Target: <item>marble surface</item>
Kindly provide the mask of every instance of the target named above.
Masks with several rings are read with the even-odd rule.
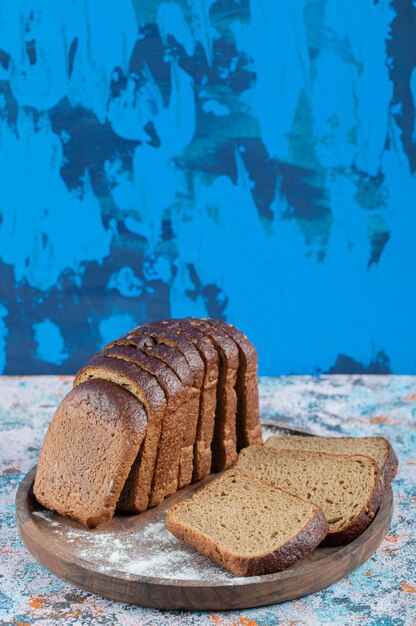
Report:
[[[358,624],[373,626],[410,626],[416,623],[415,487],[416,451],[416,377],[396,376],[342,376],[261,378],[261,405],[263,417],[287,420],[291,424],[306,427],[320,434],[382,435],[391,439],[399,458],[399,474],[394,484],[395,506],[392,524],[380,548],[372,558],[351,575],[319,593],[290,602],[258,609],[219,613],[161,612],[110,601],[87,593],[61,581],[37,563],[25,549],[17,534],[14,517],[14,497],[19,482],[36,461],[46,428],[58,403],[70,388],[72,378],[67,376],[47,376],[43,377],[0,377],[0,624],[26,625],[31,624],[63,624],[74,625],[117,624],[133,626],[246,626]]]

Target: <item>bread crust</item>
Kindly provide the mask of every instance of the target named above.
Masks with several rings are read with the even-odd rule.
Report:
[[[218,378],[218,365],[219,361],[218,354],[211,342],[202,332],[188,325],[182,324],[183,320],[175,319],[171,319],[151,324],[151,326],[163,327],[185,339],[196,347],[204,364],[204,373],[200,396],[198,423],[194,447],[193,482],[200,480],[210,474],[212,458],[211,446],[214,433]]]
[[[252,445],[259,445],[263,444],[261,427],[259,419],[258,369],[258,357],[256,349],[245,334],[235,327],[221,320],[207,318],[207,322],[215,328],[219,328],[234,341],[237,346],[239,355],[239,363],[237,375],[237,448],[238,452],[245,447]]]
[[[398,468],[398,458],[392,446],[389,441],[385,437],[381,437],[386,443],[388,447],[388,453],[386,461],[382,469],[381,468],[382,477],[385,488],[387,488],[392,483],[395,478],[397,474]]]
[[[204,371],[204,366],[198,351],[192,344],[185,339],[177,336],[168,328],[167,329],[164,320],[159,322],[152,322],[135,328],[121,337],[120,339],[131,341],[140,348],[144,347],[145,342],[149,339],[154,339],[159,343],[164,343],[173,347],[179,351],[184,356],[192,370],[194,378],[194,385],[198,388],[202,386]],[[116,340],[113,344],[120,340]]]
[[[375,481],[372,491],[367,500],[365,508],[360,513],[349,525],[348,527],[335,532],[329,532],[323,542],[323,545],[330,546],[342,545],[350,542],[354,540],[364,532],[373,520],[381,504],[385,489],[383,480],[374,459],[360,455],[354,455],[354,458],[361,456],[371,462],[373,466],[375,474]]]
[[[178,487],[180,488],[190,483],[192,479],[194,462],[194,448],[197,431],[199,415],[199,399],[204,377],[204,364],[196,347],[185,338],[173,333],[161,323],[158,322],[135,328],[123,337],[141,349],[146,349],[146,343],[153,342],[160,345],[165,344],[180,353],[186,360],[193,376],[192,389],[192,399],[191,406],[184,414],[185,418],[183,422],[181,431],[178,435],[180,439],[180,447],[178,481]]]
[[[149,506],[156,506],[168,495],[175,492],[178,486],[178,475],[180,448],[180,436],[184,421],[188,418],[189,412],[188,404],[191,399],[191,393],[189,388],[184,386],[174,370],[162,361],[140,350],[129,345],[119,345],[117,343],[103,350],[96,358],[102,356],[118,358],[134,364],[155,377],[163,389],[166,397],[167,404],[163,422],[161,435],[159,443],[149,502]],[[94,359],[89,362],[93,363]]]
[[[70,391],[60,404],[48,428],[38,462],[34,486],[35,497],[43,506],[70,517],[90,528],[106,523],[113,517],[117,502],[132,465],[138,453],[146,432],[147,418],[144,408],[133,394],[114,383],[104,380],[92,380],[83,383]]]
[[[201,553],[209,557],[234,574],[241,577],[263,575],[277,572],[286,569],[312,552],[322,541],[328,531],[328,525],[320,508],[308,502],[314,512],[313,516],[307,520],[302,530],[288,541],[272,552],[262,554],[254,556],[243,556],[233,554],[202,533],[175,520],[174,517],[176,509],[181,506],[181,503],[176,504],[169,510],[166,519],[166,527],[175,537],[193,547]],[[252,478],[256,482],[260,482],[272,491],[284,491]],[[239,472],[232,470],[216,480],[220,481],[227,477],[230,473],[234,474]],[[199,491],[199,494],[211,486],[209,485]]]
[[[128,389],[143,403],[146,409],[148,422],[146,436],[139,454],[134,461],[117,505],[118,509],[129,512],[141,512],[148,508],[159,443],[162,430],[162,426],[167,405],[165,394],[155,377],[135,365],[117,358],[98,356],[79,371],[74,380],[74,386],[93,378],[98,378],[112,381]]]
[[[239,359],[237,345],[221,329],[212,327],[209,323],[203,320],[192,318],[187,318],[181,322],[185,327],[190,326],[200,331],[209,338],[218,353],[219,359],[219,371],[217,391],[217,400],[213,439],[211,448],[212,452],[212,471],[221,471],[229,467],[237,460],[237,441],[236,426],[237,404],[236,384]]]

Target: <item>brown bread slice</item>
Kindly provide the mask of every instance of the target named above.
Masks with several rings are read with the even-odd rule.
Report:
[[[185,328],[182,320],[170,319],[153,324],[167,328],[194,345],[198,351],[204,363],[204,374],[200,397],[198,424],[194,449],[193,482],[198,481],[210,474],[211,470],[212,455],[211,448],[214,432],[218,377],[218,353],[208,338],[201,332],[187,324]]]
[[[206,321],[211,325],[222,330],[225,333],[234,341],[238,348],[239,360],[236,389],[237,393],[237,451],[251,445],[260,445],[263,443],[259,415],[258,374],[258,357],[257,352],[253,344],[249,341],[247,336],[235,327],[221,320],[216,320],[209,318]]]
[[[176,537],[212,559],[237,576],[255,576],[281,571],[308,555],[324,538],[329,527],[320,508],[280,489],[271,487],[260,481],[236,471],[229,471],[199,491],[190,498],[175,505],[167,512],[166,528]]]
[[[180,488],[190,483],[192,479],[194,460],[194,446],[196,438],[198,419],[199,398],[204,377],[204,364],[198,351],[192,344],[183,337],[179,337],[157,323],[137,327],[122,338],[143,349],[149,341],[154,341],[154,350],[159,345],[169,346],[184,356],[193,374],[192,401],[192,408],[186,415],[179,443],[181,447],[179,467],[178,486]]]
[[[358,438],[350,437],[331,437],[297,436],[272,436],[267,439],[265,446],[277,449],[284,449],[312,451],[345,455],[361,455],[368,456],[374,459],[382,476],[385,487],[388,487],[395,477],[397,472],[398,462],[397,456],[388,440],[382,437],[362,437]]]
[[[38,461],[34,486],[34,493],[38,501],[46,507],[77,520],[91,529],[112,519],[119,497],[133,463],[136,458],[146,432],[147,417],[144,408],[134,395],[116,384],[103,380],[93,380],[79,385],[68,393],[59,406],[49,426]]]
[[[145,407],[148,421],[146,435],[139,454],[133,464],[117,504],[118,509],[129,512],[140,512],[148,509],[157,455],[167,403],[164,391],[154,376],[131,363],[115,358],[102,356],[96,358],[79,371],[74,380],[74,387],[90,379],[102,379],[109,380],[127,389],[140,400]]]
[[[234,341],[225,333],[221,330],[212,326],[206,321],[193,318],[188,318],[182,321],[184,328],[188,324],[206,335],[218,352],[219,360],[219,370],[217,392],[217,400],[214,433],[212,444],[212,471],[221,471],[232,465],[237,457],[237,446],[236,425],[237,403],[236,387],[238,366],[239,366],[238,350]]]
[[[172,486],[167,489],[166,495],[170,495],[180,486],[187,481],[190,475],[192,462],[186,441],[189,436],[189,431],[194,430],[198,420],[200,391],[194,386],[194,374],[185,357],[173,345],[156,342],[160,340],[143,333],[143,336],[136,336],[132,339],[121,339],[113,343],[113,345],[124,345],[132,347],[160,360],[170,367],[179,378],[186,389],[188,394],[185,405],[181,414],[181,419],[179,423],[172,414],[166,425],[166,419],[162,432],[162,437],[172,441],[172,451],[175,461],[168,469],[167,484]],[[173,441],[169,429],[173,434]]]
[[[381,502],[383,491],[383,483],[374,460],[365,456],[345,456],[313,452],[286,450],[278,450],[268,447],[257,447],[251,446],[240,453],[236,468],[269,484],[284,489],[321,507],[329,524],[329,531],[325,541],[329,545],[336,545],[346,543],[355,539],[367,528],[375,516]]]
[[[152,484],[149,506],[156,506],[168,495],[175,492],[178,486],[178,474],[180,446],[177,442],[180,435],[183,422],[188,415],[190,397],[190,389],[182,384],[181,380],[171,368],[162,361],[136,348],[127,345],[114,345],[103,350],[97,357],[104,356],[118,358],[136,365],[140,368],[155,376],[165,393],[167,405],[161,432]],[[93,358],[90,363],[94,362]]]

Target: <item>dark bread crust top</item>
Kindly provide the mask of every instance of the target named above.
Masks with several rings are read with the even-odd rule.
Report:
[[[218,364],[219,360],[217,351],[213,346],[211,342],[204,333],[188,324],[183,323],[186,320],[178,319],[170,319],[152,323],[151,327],[162,327],[168,329],[170,333],[173,333],[186,340],[197,348],[205,364],[205,377],[208,382],[214,382],[218,375]]]
[[[72,389],[65,398],[64,410],[80,414],[85,407],[89,408],[93,413],[95,423],[100,424],[104,427],[109,427],[112,422],[122,423],[122,427],[130,434],[134,441],[143,439],[146,429],[147,418],[143,406],[131,392],[117,384],[103,379],[92,379],[82,383]]]
[[[89,362],[94,363],[96,359],[103,357],[113,357],[133,364],[155,377],[164,390],[169,403],[175,406],[183,402],[183,398],[185,393],[185,389],[176,373],[167,365],[155,357],[150,356],[138,349],[127,346],[117,344],[113,346],[105,349]]]
[[[219,329],[225,333],[237,346],[239,358],[239,365],[237,375],[236,387],[237,397],[237,449],[240,450],[247,446],[262,444],[262,434],[259,415],[258,376],[257,377],[258,363],[258,357],[257,352],[254,346],[242,332],[221,320],[214,320],[209,318],[205,321],[215,329]]]
[[[218,328],[215,328],[207,322],[208,321],[192,318],[187,318],[182,322],[185,328],[189,325],[194,328],[201,331],[205,335],[210,338],[212,342],[215,346],[224,356],[227,361],[227,366],[230,368],[237,369],[239,364],[239,356],[238,349],[235,343],[225,332]]]
[[[193,374],[193,383],[196,388],[200,389],[203,383],[204,371],[204,364],[198,351],[193,344],[183,337],[171,332],[161,322],[139,326],[119,339],[123,341],[128,341],[141,349],[145,349],[152,344],[165,344],[179,351],[185,358]]]
[[[221,320],[218,320],[210,318],[201,318],[215,328],[219,328],[231,338],[232,338],[240,349],[246,364],[247,372],[257,372],[258,354],[256,349],[245,334],[234,326]]]
[[[98,378],[110,380],[120,385],[129,389],[142,403],[146,405],[149,411],[161,412],[163,416],[166,406],[166,400],[165,393],[155,377],[135,365],[120,359],[98,355],[79,371],[74,380],[74,387],[91,378]]]

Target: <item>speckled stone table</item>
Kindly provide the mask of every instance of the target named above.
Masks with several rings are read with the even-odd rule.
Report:
[[[375,626],[412,626],[416,624],[415,489],[416,445],[416,377],[380,376],[343,376],[262,378],[261,383],[261,404],[263,417],[287,420],[291,424],[309,428],[319,434],[382,435],[391,439],[399,458],[399,473],[394,485],[395,507],[392,525],[379,550],[370,560],[348,577],[319,593],[287,603],[247,611],[215,613],[161,612],[109,601],[82,591],[61,581],[35,562],[22,545],[17,533],[14,518],[14,498],[19,482],[36,461],[45,431],[56,406],[71,386],[71,377],[0,377],[0,624],[26,625],[31,624],[106,625],[165,626],[246,626],[364,624]]]

